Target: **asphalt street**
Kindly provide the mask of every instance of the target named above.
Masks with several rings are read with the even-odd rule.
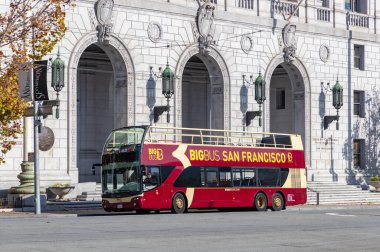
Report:
[[[265,212],[241,211],[228,212],[208,211],[192,211],[188,213],[178,215],[165,212],[158,214],[138,215],[134,213],[125,213],[107,214],[100,211],[87,211],[77,214],[43,214],[37,217],[32,214],[6,215],[0,215],[0,251],[142,251],[378,251],[380,228],[380,207],[365,207],[351,208],[343,207],[309,208],[290,208],[284,211],[276,212],[269,211]]]

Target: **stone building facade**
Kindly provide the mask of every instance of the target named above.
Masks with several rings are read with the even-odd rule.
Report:
[[[55,139],[52,149],[40,152],[41,181],[44,186],[54,182],[72,182],[100,181],[98,165],[104,141],[111,129],[130,125],[154,124],[164,126],[228,129],[250,132],[281,132],[302,134],[309,180],[348,183],[355,182],[359,174],[377,167],[370,166],[365,154],[370,138],[365,126],[371,115],[371,100],[380,88],[380,59],[379,26],[380,4],[370,0],[309,0],[299,1],[273,0],[144,0],[77,0],[77,6],[72,10],[68,10],[66,21],[68,31],[59,45],[62,59],[66,62],[65,86],[61,93],[60,120],[51,116],[43,120],[43,125],[52,129]],[[170,99],[170,123],[166,122],[165,112],[155,124],[153,116],[154,107],[167,104],[162,92],[159,67],[165,68],[167,63],[176,76],[174,96]],[[18,144],[7,156],[7,163],[0,168],[0,190],[18,184],[17,176],[22,160],[23,139],[19,138]],[[257,116],[247,126],[245,113],[260,109],[254,98],[252,81],[261,73],[266,83],[266,99],[263,104],[262,127]],[[332,103],[331,88],[337,80],[343,87],[344,106],[339,110],[339,131],[335,126],[336,120],[324,127],[324,117],[337,115]],[[52,52],[53,58],[57,49]],[[93,176],[92,167],[96,170]],[[51,88],[51,98],[54,92]]]

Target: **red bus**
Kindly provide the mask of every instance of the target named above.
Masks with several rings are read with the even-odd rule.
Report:
[[[144,126],[134,126],[114,130],[110,135],[105,144],[102,156],[102,205],[105,211],[127,211],[134,210],[139,213],[147,213],[151,211],[170,210],[175,213],[183,213],[190,209],[211,209],[252,208],[258,211],[264,211],[268,208],[277,211],[284,209],[288,206],[306,203],[306,174],[304,154],[300,135],[265,133],[252,133],[235,131]]]

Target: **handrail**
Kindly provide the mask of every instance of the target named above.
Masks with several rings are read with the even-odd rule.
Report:
[[[223,130],[192,128],[161,127],[157,126],[150,126],[147,133],[144,141],[148,143],[178,143],[178,142],[190,144],[196,144],[224,146],[228,145],[231,146],[242,146],[263,147],[286,148],[292,148],[292,136],[296,136],[293,134],[269,133],[258,133],[241,131]]]
[[[318,191],[309,187],[307,187],[308,190],[314,193],[316,193],[316,205],[319,205],[320,201],[320,191]]]

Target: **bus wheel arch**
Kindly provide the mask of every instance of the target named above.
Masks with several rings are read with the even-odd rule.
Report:
[[[279,191],[278,191],[274,193],[272,197],[272,204],[271,209],[274,211],[279,211],[285,209],[285,198],[283,193]]]
[[[268,202],[268,198],[266,194],[262,191],[258,191],[260,192],[257,192],[254,198],[254,206],[253,204],[254,210],[259,211],[265,211],[267,210]]]
[[[178,214],[187,212],[188,208],[187,201],[188,203],[186,196],[181,192],[176,192],[173,197],[172,200],[172,207],[171,209],[172,213],[176,213]]]

